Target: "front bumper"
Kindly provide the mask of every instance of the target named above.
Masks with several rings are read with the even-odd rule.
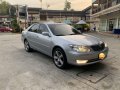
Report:
[[[106,47],[104,50],[97,52],[96,51],[87,53],[81,53],[73,51],[70,51],[66,53],[68,63],[70,64],[79,66],[92,64],[103,61],[107,56],[108,52],[108,48]],[[104,53],[105,54],[105,58],[103,59],[99,59],[99,55],[100,53]],[[82,60],[80,61],[84,60],[82,61],[87,60],[87,62],[85,63],[77,63],[77,60]]]

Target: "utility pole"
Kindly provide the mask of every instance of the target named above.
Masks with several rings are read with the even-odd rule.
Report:
[[[28,9],[26,4],[25,6],[25,28],[27,28],[28,22]]]
[[[39,15],[41,21],[41,15],[40,11],[42,10],[42,0],[40,0],[41,4],[41,9],[39,9]]]
[[[42,0],[40,0],[41,4],[41,10],[42,8]]]
[[[19,12],[19,5],[16,5],[16,16],[17,22],[19,25],[20,21]]]
[[[48,9],[50,6],[50,5],[46,3],[46,8],[47,8],[46,13],[47,21],[48,19]]]
[[[67,19],[67,0],[65,1],[65,5],[66,17],[66,21]]]
[[[61,15],[62,17],[61,12],[60,10],[60,22],[62,22],[61,17],[62,19]]]
[[[10,4],[9,11],[10,22],[9,26],[11,27],[11,23],[12,19],[11,21],[12,16],[11,11],[11,6]]]

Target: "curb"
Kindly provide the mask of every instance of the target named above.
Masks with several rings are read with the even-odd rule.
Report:
[[[113,37],[115,38],[120,38],[120,36],[120,35],[113,34],[109,34],[104,32],[96,32],[102,35]],[[118,37],[118,36],[119,36],[119,37]]]

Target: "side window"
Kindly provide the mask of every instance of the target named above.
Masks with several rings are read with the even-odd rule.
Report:
[[[41,33],[44,32],[49,32],[47,26],[43,24],[41,24],[40,27]]]
[[[37,33],[41,34],[42,32],[40,28],[40,23],[37,31]]]
[[[39,28],[39,24],[36,24],[32,26],[29,30],[31,32],[35,32],[36,34]]]

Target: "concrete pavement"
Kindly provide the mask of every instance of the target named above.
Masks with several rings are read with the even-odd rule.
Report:
[[[4,33],[0,33],[0,90],[119,90],[120,86],[120,39],[115,38],[106,36],[100,35],[96,33],[88,33],[94,36],[96,36],[107,42],[110,49],[109,55],[107,59],[101,63],[100,63],[93,65],[81,67],[77,67],[73,66],[71,69],[67,70],[61,70],[55,67],[53,63],[51,58],[41,53],[37,52],[35,52],[27,53],[24,49],[23,43],[21,41],[21,35],[19,34]]]

